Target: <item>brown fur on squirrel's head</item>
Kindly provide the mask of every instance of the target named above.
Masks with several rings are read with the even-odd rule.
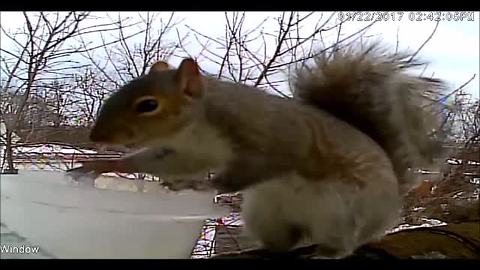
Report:
[[[147,75],[134,79],[108,98],[102,107],[90,135],[90,140],[97,143],[119,144],[131,147],[145,146],[157,139],[170,136],[190,124],[193,119],[195,104],[203,95],[203,80],[196,62],[189,58],[183,60],[178,69],[170,69],[167,63],[160,61],[154,64]]]

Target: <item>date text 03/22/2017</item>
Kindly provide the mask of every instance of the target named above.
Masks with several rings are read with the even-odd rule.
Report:
[[[338,19],[341,21],[400,21],[404,20],[415,21],[474,21],[475,15],[473,11],[449,12],[423,12],[419,11],[411,12],[401,12],[397,11],[393,12],[378,12],[376,11],[372,12],[364,11],[359,12],[339,12]]]

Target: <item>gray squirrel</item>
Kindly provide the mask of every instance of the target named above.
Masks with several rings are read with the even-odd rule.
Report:
[[[415,170],[432,164],[432,158],[437,149],[430,133],[437,128],[438,117],[429,110],[429,97],[434,100],[443,86],[442,81],[410,75],[407,70],[417,65],[408,54],[390,54],[378,44],[368,46],[351,45],[330,53],[324,52],[315,57],[315,64],[304,68],[295,75],[294,98],[283,98],[243,84],[223,81],[202,75],[194,59],[184,59],[176,70],[163,61],[154,64],[147,75],[133,80],[114,93],[103,105],[90,135],[91,141],[138,148],[138,151],[116,160],[97,160],[86,162],[71,172],[92,172],[96,175],[105,172],[149,173],[168,180],[173,188],[209,188],[224,192],[242,191],[244,195],[243,215],[247,231],[262,243],[265,249],[274,252],[286,252],[305,240],[317,245],[319,255],[330,258],[342,258],[352,253],[357,247],[380,238],[398,222],[403,195],[417,184]],[[217,173],[210,182],[203,177],[210,169]]]

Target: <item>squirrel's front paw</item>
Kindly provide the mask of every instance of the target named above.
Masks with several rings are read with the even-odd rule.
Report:
[[[83,166],[67,170],[67,174],[77,181],[86,177],[91,179],[95,179],[103,173],[114,171],[117,166],[117,160],[91,160],[82,162],[81,162]]]
[[[116,160],[89,160],[87,161],[83,161],[81,167],[69,170],[69,172],[89,173],[92,172],[99,174],[108,172],[115,171],[118,166],[118,161]]]
[[[75,168],[73,169],[67,170],[66,174],[75,182],[80,183],[88,183],[92,185],[94,185],[95,180],[100,174],[93,171],[89,168],[87,166],[87,168],[82,166],[82,167]]]

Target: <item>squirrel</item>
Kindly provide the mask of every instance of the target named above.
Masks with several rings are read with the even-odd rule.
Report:
[[[317,55],[313,66],[305,65],[294,77],[293,98],[281,97],[244,84],[229,82],[202,75],[196,60],[185,58],[176,70],[163,61],[156,62],[146,75],[132,80],[107,99],[101,109],[90,134],[90,139],[96,143],[116,144],[140,149],[118,160],[99,160],[87,162],[73,171],[101,173],[111,171],[131,173],[139,172],[152,174],[169,180],[177,190],[188,188],[210,188],[222,193],[242,191],[244,195],[243,215],[248,233],[260,241],[266,251],[287,252],[304,240],[317,245],[319,255],[330,258],[341,258],[347,256],[360,246],[383,237],[387,231],[397,224],[404,194],[416,185],[415,170],[431,163],[437,147],[431,133],[439,119],[428,108],[428,100],[433,100],[443,86],[443,81],[410,75],[407,71],[418,64],[408,54],[388,53],[379,43],[368,46],[353,45]],[[205,174],[211,170],[216,173],[213,179],[194,178]]]

